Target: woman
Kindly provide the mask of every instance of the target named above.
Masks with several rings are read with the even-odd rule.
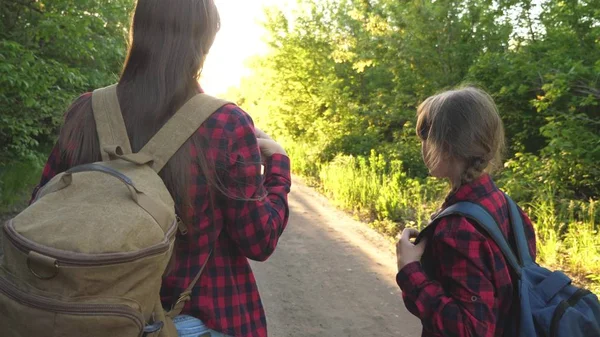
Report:
[[[216,111],[171,159],[160,174],[176,202],[176,211],[188,228],[188,233],[177,240],[174,268],[164,280],[161,292],[164,308],[170,308],[204,262],[208,260],[206,268],[183,311],[183,315],[175,318],[175,322],[181,336],[198,336],[208,331],[214,336],[267,336],[266,319],[254,276],[247,259],[264,261],[272,254],[288,220],[287,196],[291,185],[289,159],[282,147],[254,126],[251,117],[235,105],[229,104]],[[198,81],[204,61],[219,28],[219,16],[213,0],[138,0],[131,28],[130,45],[117,90],[132,149],[136,153],[186,101],[201,90]],[[79,97],[67,111],[59,139],[47,162],[37,191],[55,175],[74,166],[101,160],[91,101],[91,92]],[[261,162],[264,166],[264,177],[261,173]]]

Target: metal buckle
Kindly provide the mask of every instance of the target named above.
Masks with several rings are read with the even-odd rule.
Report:
[[[44,276],[36,272],[33,268],[31,264],[31,260],[28,256],[26,262],[29,270],[34,276],[41,280],[50,280],[54,278],[58,275],[59,271],[59,266],[57,261],[55,261],[52,268],[53,268],[52,274],[48,276]]]

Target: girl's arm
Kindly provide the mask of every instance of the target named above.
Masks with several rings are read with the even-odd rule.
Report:
[[[416,262],[406,265],[397,275],[397,282],[402,290],[406,307],[412,313],[421,319],[424,329],[438,336],[475,337],[494,337],[496,328],[496,315],[495,291],[492,281],[492,271],[502,266],[494,265],[498,262],[487,238],[476,230],[464,217],[450,216],[439,221],[430,243],[440,260],[442,278],[441,282],[430,279],[425,273],[420,263]]]

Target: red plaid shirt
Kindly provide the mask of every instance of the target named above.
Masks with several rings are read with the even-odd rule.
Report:
[[[243,198],[253,198],[258,200],[248,201],[222,197],[218,198],[214,210],[209,204],[209,191],[206,180],[195,164],[190,167],[193,183],[188,189],[195,206],[190,214],[195,221],[186,236],[179,236],[174,270],[163,282],[161,294],[164,305],[168,310],[199,270],[200,266],[206,261],[210,248],[214,246],[214,251],[183,313],[198,317],[210,328],[228,335],[240,337],[267,337],[266,319],[254,276],[247,259],[264,261],[272,254],[287,223],[289,214],[287,198],[291,185],[289,157],[276,153],[265,162],[264,177],[261,173],[261,157],[251,117],[236,105],[226,105],[212,115],[197,131],[208,143],[207,159],[214,162],[219,177],[230,191],[239,191],[243,186]],[[39,186],[35,189],[34,194],[55,175],[70,168],[67,153],[56,145],[45,166]],[[91,98],[89,93],[80,97],[74,106],[78,106]],[[190,155],[195,157],[196,149],[192,147]]]
[[[499,247],[467,218],[460,216],[449,216],[440,220],[428,242],[423,258],[430,263],[434,274],[432,279],[427,275],[419,262],[412,263],[404,267],[397,275],[397,282],[403,292],[404,303],[408,310],[422,321],[423,329],[422,336],[487,337],[498,337],[503,335],[508,321],[516,318],[513,306],[514,288],[510,268]],[[454,194],[447,199],[442,209],[461,201],[475,202],[489,210],[499,224],[506,238],[513,236],[509,221],[508,206],[502,193],[486,173],[476,180],[463,186]],[[535,233],[529,218],[523,213],[526,234],[532,256],[535,260],[536,247]]]

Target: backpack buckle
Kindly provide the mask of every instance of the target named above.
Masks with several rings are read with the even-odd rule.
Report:
[[[178,299],[173,306],[174,307],[175,307],[180,303],[185,302],[190,300],[191,298],[190,294],[186,292],[185,292],[181,294]]]

